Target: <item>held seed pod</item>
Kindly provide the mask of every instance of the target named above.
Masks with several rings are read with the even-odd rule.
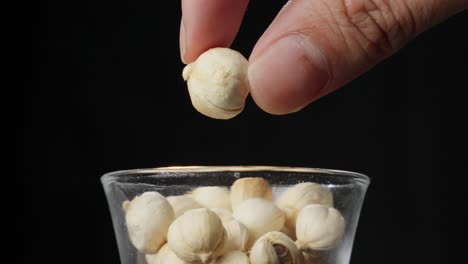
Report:
[[[129,203],[124,204],[126,211],[125,218],[130,240],[137,250],[143,253],[150,254],[156,253],[166,240],[166,236],[169,226],[174,218],[174,213],[171,206],[165,197],[156,192],[146,192],[141,195],[136,197]]]
[[[266,234],[261,237],[256,241],[251,250],[250,255],[250,260],[252,264],[301,264],[303,263],[303,257],[302,253],[298,250],[294,242],[289,237],[284,234],[280,232],[273,231]]]
[[[223,187],[213,186],[209,186],[205,187],[200,187],[192,191],[189,196],[201,205],[206,208],[224,208],[228,210],[232,210],[230,202],[230,194],[228,189]]]
[[[200,55],[197,60],[187,65],[183,71],[183,77],[187,82],[189,92],[192,103],[196,110],[209,117],[217,119],[229,119],[237,115],[243,110],[246,98],[249,92],[247,77],[248,62],[243,55],[236,51],[226,48],[213,48]]]
[[[249,232],[249,237],[248,246],[251,246],[257,238],[268,232],[281,230],[284,224],[284,214],[273,202],[260,198],[251,198],[238,205],[234,211],[234,218],[246,226]]]
[[[176,218],[183,214],[185,212],[189,210],[194,209],[195,209],[203,207],[193,199],[186,195],[182,195],[178,196],[171,196],[167,197],[168,202],[170,203],[174,211],[175,216]]]
[[[248,199],[253,198],[262,198],[268,200],[272,200],[272,188],[270,184],[265,180],[261,178],[242,178],[235,181],[231,187],[231,204],[233,209],[239,204]]]
[[[279,198],[277,202],[277,206],[285,213],[286,221],[285,226],[293,233],[295,233],[295,228],[297,215],[301,209],[307,205],[312,204],[321,204],[326,206],[333,207],[333,195],[329,189],[319,184],[315,183],[305,182],[307,183],[301,183],[287,189]]]
[[[215,259],[222,254],[222,249],[223,249],[226,237],[226,232],[219,217],[213,212],[205,208],[200,208],[198,209],[189,210],[179,217],[170,225],[168,233],[168,243],[173,252],[183,261],[190,263],[210,263]]]
[[[219,258],[217,259],[216,260],[213,264],[250,264],[248,256],[244,253],[240,251],[230,251]]]
[[[296,229],[296,233],[297,239],[296,243],[300,250],[313,252],[318,251],[329,250],[335,247],[342,238],[345,230],[345,220],[338,210],[322,205],[313,204],[305,207],[301,210],[297,218]]]

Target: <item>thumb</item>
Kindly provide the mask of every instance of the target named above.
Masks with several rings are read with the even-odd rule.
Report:
[[[257,43],[250,58],[249,79],[253,99],[265,111],[274,114],[284,114],[297,111],[313,101],[347,83],[399,49],[409,40],[432,25],[468,7],[468,0],[304,0],[289,1]]]

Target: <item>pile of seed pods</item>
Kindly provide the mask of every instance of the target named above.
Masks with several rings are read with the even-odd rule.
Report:
[[[187,263],[242,264],[246,263],[257,264],[297,264],[321,264],[326,263],[324,256],[342,240],[345,229],[345,220],[338,210],[333,208],[333,195],[327,187],[316,183],[300,183],[288,188],[274,201],[272,187],[267,181],[261,178],[242,178],[235,181],[230,189],[216,186],[200,187],[184,195],[164,197],[157,192],[146,192],[123,204],[129,239],[139,252],[146,254],[147,264],[172,263],[170,264]]]

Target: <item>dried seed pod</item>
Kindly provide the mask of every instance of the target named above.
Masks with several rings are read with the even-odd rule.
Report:
[[[342,215],[336,209],[321,205],[313,204],[305,207],[301,210],[297,218],[296,229],[296,233],[297,239],[296,243],[299,248],[304,251],[327,250],[334,248],[343,237],[345,229],[345,221]]]
[[[268,232],[281,230],[284,224],[284,213],[271,201],[259,198],[251,198],[238,205],[234,211],[234,218],[246,226],[249,232],[249,236],[248,247],[254,243],[256,239]]]
[[[224,227],[226,231],[227,238],[225,243],[224,250],[225,252],[229,251],[234,250],[246,251],[247,244],[249,236],[249,233],[247,227],[238,221],[236,220],[232,220],[224,223]]]
[[[157,262],[157,253],[153,254],[146,254],[145,257],[147,264],[156,264]],[[166,245],[162,246],[160,250],[167,245],[165,244]]]
[[[253,198],[262,198],[268,200],[272,200],[272,188],[270,184],[265,180],[261,178],[242,178],[235,181],[231,187],[231,204],[233,209],[239,204],[248,199]]]
[[[250,264],[248,256],[244,253],[240,251],[230,251],[219,258],[217,259],[216,260],[213,264]]]
[[[320,264],[325,263],[324,260],[323,254],[320,254],[316,255],[310,254],[306,252],[302,251],[304,262],[304,264]]]
[[[246,98],[249,92],[247,77],[248,62],[243,55],[236,51],[226,48],[213,48],[200,55],[196,61],[187,65],[184,69],[182,74],[187,83],[192,103],[196,110],[205,115],[217,119],[229,119],[237,115],[243,110]]]
[[[189,263],[210,263],[222,253],[226,237],[226,232],[219,217],[213,212],[205,208],[201,208],[188,211],[174,220],[174,222],[170,225],[168,233],[168,244],[172,251],[182,260]]]
[[[223,208],[210,208],[210,210],[217,214],[219,218],[220,218],[223,223],[223,224],[228,222],[232,220],[234,220],[234,218],[231,211],[227,209]]]
[[[298,250],[294,242],[287,236],[280,232],[274,231],[266,234],[259,238],[255,243],[252,248],[250,252],[250,260],[252,264],[282,264],[286,263],[293,264],[303,264],[303,257],[302,253]]]
[[[333,195],[329,189],[319,184],[315,183],[305,182],[307,183],[301,183],[287,189],[279,198],[277,202],[277,206],[285,213],[286,220],[285,224],[291,232],[295,233],[295,228],[297,215],[301,209],[307,205],[312,204],[321,204],[326,206],[333,207]]]
[[[122,208],[125,213],[127,212],[128,208],[131,203],[131,202],[127,200],[122,203]]]
[[[174,213],[171,206],[165,197],[156,192],[146,192],[141,195],[136,197],[129,203],[125,203],[124,206],[126,210],[125,218],[130,240],[137,250],[143,253],[150,254],[155,254],[166,241],[168,228],[174,218]]]
[[[157,254],[151,255],[146,255],[146,260],[148,264],[168,264],[166,263],[175,264],[183,264],[187,263],[183,261],[178,258],[170,248],[166,242],[161,248],[158,252]]]
[[[230,193],[228,189],[223,187],[213,186],[208,186],[206,187],[200,187],[194,190],[190,193],[188,195],[197,202],[201,205],[206,208],[224,208],[232,211],[230,200]]]
[[[195,209],[203,207],[193,199],[186,195],[182,195],[178,196],[171,196],[167,197],[168,202],[170,203],[174,211],[175,216],[176,218],[183,214],[185,212],[189,210],[194,209]]]

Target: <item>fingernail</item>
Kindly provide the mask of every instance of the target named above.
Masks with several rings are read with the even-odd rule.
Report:
[[[180,44],[179,42],[180,49],[180,53],[181,59],[184,64],[187,64],[185,59],[186,49],[186,35],[184,23],[182,18],[181,22],[180,29],[180,39],[179,37]]]
[[[285,114],[295,112],[301,109],[311,102],[316,99],[317,94],[326,86],[330,78],[326,62],[320,50],[313,44],[309,40],[298,34],[285,36],[277,41],[260,55],[249,67],[248,76],[252,95],[258,105],[264,110],[272,114]]]

